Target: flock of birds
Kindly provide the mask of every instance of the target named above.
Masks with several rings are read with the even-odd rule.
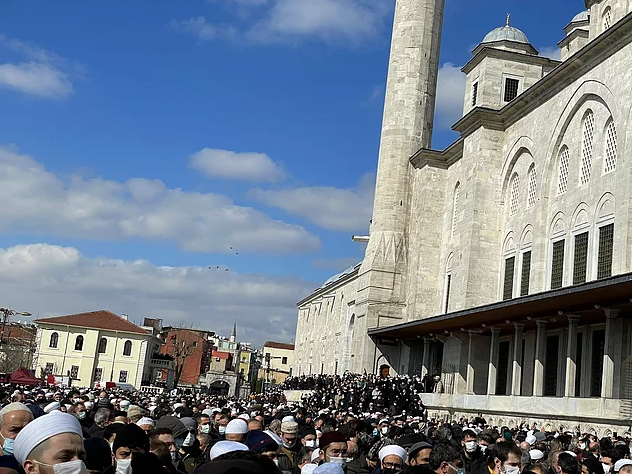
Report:
[[[229,268],[225,268],[225,270],[223,271],[228,272],[229,270]],[[208,266],[208,269],[213,269],[213,267],[212,266]],[[216,266],[216,269],[220,269],[220,265]],[[235,251],[235,255],[239,255],[239,253]],[[231,248],[229,249],[233,251],[233,247],[229,247]]]

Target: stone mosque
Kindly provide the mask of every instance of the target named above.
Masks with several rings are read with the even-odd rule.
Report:
[[[631,0],[575,0],[581,11],[563,29],[560,62],[539,55],[524,33],[508,24],[490,31],[473,51],[471,60],[461,69],[466,76],[463,115],[452,127],[461,136],[443,151],[430,149],[445,0],[396,0],[379,154],[375,198],[369,235],[356,238],[368,242],[363,262],[333,277],[298,303],[294,374],[377,373],[381,364],[389,364],[392,374],[440,375],[445,392],[420,394],[431,417],[469,417],[481,412],[491,425],[527,423],[550,430],[562,427],[605,435],[631,429],[632,323],[631,315],[632,179],[632,18]]]

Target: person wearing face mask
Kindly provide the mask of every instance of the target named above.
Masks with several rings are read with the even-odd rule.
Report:
[[[389,437],[390,429],[389,419],[381,419],[379,422],[378,430],[378,434],[382,440]]]
[[[450,443],[445,441],[441,441],[434,446],[429,456],[429,468],[433,474],[464,474],[465,472],[460,452],[458,448]]]
[[[466,473],[471,474],[483,455],[477,443],[475,431],[470,430],[465,430],[462,432],[461,445],[463,454],[462,456]]]
[[[14,453],[16,459],[24,469],[26,474],[86,474],[87,470],[85,464],[86,454],[83,442],[82,430],[78,420],[73,416],[58,411],[34,420],[28,424],[20,431],[15,440]]]
[[[306,447],[313,449],[318,446],[317,433],[315,429],[308,427],[303,430],[301,434],[301,444]]]
[[[141,454],[149,453],[149,439],[147,434],[136,424],[126,424],[118,430],[112,447],[115,460],[115,474],[132,474],[132,468],[131,463],[133,458]]]
[[[29,423],[34,420],[33,414],[24,403],[14,402],[3,407],[0,411],[0,442],[2,445],[1,454],[9,456],[14,455],[14,445],[15,439],[21,430]]]
[[[298,472],[299,468],[298,467],[301,450],[303,446],[298,435],[299,429],[299,425],[293,421],[284,421],[281,425],[281,431],[282,445],[278,458],[278,466],[280,470],[284,472],[287,471],[293,473]]]
[[[320,439],[319,450],[320,448],[319,455],[322,462],[330,463],[330,462],[339,464],[344,470],[347,462],[347,439],[345,435],[338,431],[324,432]]]
[[[511,442],[501,442],[489,447],[488,468],[491,474],[520,474],[520,465],[522,453],[519,447]]]
[[[381,474],[396,474],[401,473],[404,467],[404,463],[407,456],[405,449],[397,445],[386,445],[379,452],[380,469]]]

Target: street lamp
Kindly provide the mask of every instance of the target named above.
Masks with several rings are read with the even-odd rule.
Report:
[[[22,312],[11,309],[5,308],[0,308],[0,312],[2,315],[2,328],[0,334],[0,344],[4,342],[4,332],[7,320],[8,320],[9,316],[16,315],[27,316],[31,316],[32,314],[28,312]]]

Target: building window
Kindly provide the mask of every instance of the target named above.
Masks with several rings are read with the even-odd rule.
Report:
[[[460,193],[460,183],[458,182],[455,187],[454,192],[453,202],[452,219],[451,238],[455,235],[456,228],[457,226],[458,212]]]
[[[534,163],[530,168],[528,174],[528,209],[534,206],[536,202],[536,173]]]
[[[605,151],[605,155],[604,174],[612,171],[616,168],[617,156],[617,139],[616,128],[612,119],[611,118],[606,131]]]
[[[510,215],[513,216],[517,213],[518,209],[519,189],[519,176],[516,174],[514,174],[511,180],[510,199]]]
[[[525,296],[529,294],[530,273],[531,259],[531,251],[527,251],[522,254],[522,268],[521,275],[520,296]]]
[[[557,194],[562,194],[566,192],[568,187],[568,181],[569,159],[569,150],[567,146],[564,146],[560,152],[560,156],[558,178]]]
[[[477,102],[478,83],[479,82],[474,82],[472,88],[472,106],[475,106]]]
[[[588,246],[588,231],[575,236],[573,266],[573,285],[585,283],[586,281],[587,258]]]
[[[505,269],[503,291],[503,300],[507,300],[513,298],[514,265],[515,257],[510,257],[505,260]]]
[[[563,239],[553,243],[552,248],[551,282],[551,289],[561,288],[563,283],[563,275],[564,253],[565,241]]]
[[[79,366],[72,365],[74,366],[71,366],[70,374],[70,378],[74,380],[76,380],[78,377]]]
[[[546,338],[546,347],[544,367],[544,376],[543,395],[546,396],[558,396],[557,395],[559,360],[559,335],[553,335]]]
[[[602,18],[602,23],[603,31],[605,31],[610,28],[611,24],[611,7],[607,7],[604,12]]]
[[[126,356],[131,356],[132,346],[132,342],[129,340],[127,340],[124,344],[123,355]]]
[[[103,369],[101,368],[96,368],[94,374],[93,380],[95,383],[100,382],[102,381],[103,371]]]
[[[582,161],[581,168],[581,184],[585,184],[589,182],[591,176],[593,143],[594,133],[594,115],[591,110],[586,116],[584,120],[583,127]]]
[[[592,332],[592,336],[590,364],[591,368],[590,389],[590,397],[601,397],[602,389],[602,380],[603,364],[605,348],[605,329],[595,330]]]
[[[503,341],[499,343],[498,352],[497,373],[496,388],[495,395],[506,395],[508,376],[508,369],[510,349],[510,341]]]
[[[513,100],[518,95],[519,89],[519,79],[505,78],[504,99],[505,102],[509,102]]]
[[[50,362],[47,362],[45,366],[45,373],[46,375],[50,375],[53,374],[54,367],[54,363]]]
[[[104,337],[102,337],[99,342],[98,351],[98,353],[106,353],[107,345],[107,339]]]
[[[83,343],[84,339],[83,336],[80,335],[76,337],[76,339],[74,349],[76,351],[82,351],[83,347]]]
[[[451,283],[452,273],[453,254],[450,254],[447,260],[446,270],[445,275],[445,290],[443,302],[443,307],[442,312],[447,313],[449,308],[450,300]]]
[[[599,228],[598,262],[597,271],[597,279],[606,278],[612,276],[613,241],[614,223]]]
[[[51,348],[57,348],[58,346],[58,342],[59,336],[57,332],[53,332],[50,337],[49,346]]]
[[[447,274],[446,277],[446,289],[444,307],[444,313],[448,313],[450,295],[451,283],[451,274]]]
[[[119,378],[119,383],[126,383],[127,381],[128,371],[120,371]]]
[[[286,357],[282,357],[282,363],[283,365],[287,365],[288,361],[288,358]]]

